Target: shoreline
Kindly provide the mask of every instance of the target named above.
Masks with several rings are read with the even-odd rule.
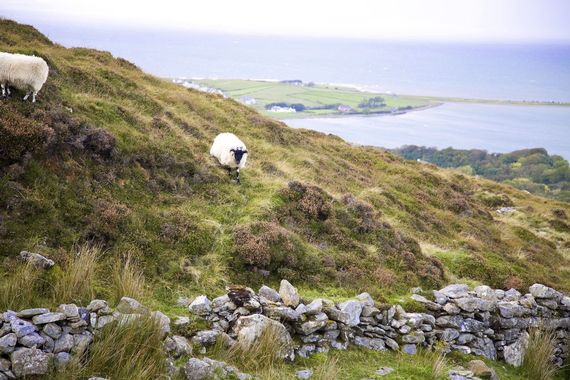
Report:
[[[264,115],[268,116],[281,121],[302,119],[337,118],[363,117],[394,116],[402,115],[414,112],[424,111],[425,110],[438,107],[446,104],[442,102],[443,103],[431,104],[417,107],[407,110],[395,112],[381,112],[359,113],[352,113],[318,114],[303,114],[302,112],[296,113],[292,113],[300,116],[296,117],[276,117],[269,113],[264,113]]]

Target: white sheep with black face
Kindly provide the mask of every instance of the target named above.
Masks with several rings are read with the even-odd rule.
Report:
[[[210,150],[210,155],[215,157],[221,165],[227,168],[230,176],[232,173],[232,169],[236,168],[236,179],[238,184],[240,184],[240,169],[245,167],[248,155],[247,149],[245,145],[235,134],[225,132],[227,133],[222,133],[216,136]]]
[[[32,102],[36,102],[36,96],[46,81],[48,76],[49,70],[48,66],[45,60],[40,57],[20,54],[15,54],[0,52],[0,84],[2,92],[2,96],[6,96],[10,94],[9,85],[27,92],[23,100],[27,100],[30,94],[32,94]]]

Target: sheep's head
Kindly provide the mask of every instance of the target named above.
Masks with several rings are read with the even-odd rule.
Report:
[[[229,151],[233,153],[236,164],[239,164],[243,156],[248,153],[248,151],[243,149],[243,147],[237,147],[239,148],[231,149]]]

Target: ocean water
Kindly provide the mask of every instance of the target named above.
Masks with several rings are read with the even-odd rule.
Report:
[[[86,46],[110,51],[135,63],[148,72],[165,77],[261,79],[298,79],[315,82],[352,84],[375,90],[407,94],[450,96],[498,99],[556,101],[570,101],[570,45],[532,45],[414,42],[392,42],[367,40],[264,37],[182,32],[125,30],[109,28],[94,29],[83,26],[64,26],[39,22],[38,28],[53,40],[66,46]]]
[[[390,148],[395,148],[405,145],[415,145],[442,148],[451,147],[461,149],[484,149],[490,152],[509,152],[520,149],[538,147],[546,148],[550,154],[558,154],[570,161],[570,107],[544,106],[518,106],[454,103],[448,103],[437,107],[400,115],[340,117],[336,118],[292,119],[284,121],[291,127],[312,129],[323,132],[335,134],[352,143]]]

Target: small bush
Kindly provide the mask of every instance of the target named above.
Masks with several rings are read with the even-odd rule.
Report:
[[[102,255],[100,248],[96,246],[81,246],[72,258],[67,261],[60,276],[57,277],[54,287],[52,297],[55,303],[70,302],[81,304],[88,302],[94,298],[95,292],[95,282],[98,257]]]
[[[288,188],[285,193],[289,200],[295,203],[297,210],[303,213],[311,219],[315,219],[323,221],[328,219],[332,212],[331,197],[320,188],[316,186],[307,185],[296,181],[293,181],[288,184]]]
[[[553,361],[555,349],[556,337],[554,330],[543,328],[531,329],[527,347],[522,366],[523,371],[530,380],[552,380],[558,369]]]

